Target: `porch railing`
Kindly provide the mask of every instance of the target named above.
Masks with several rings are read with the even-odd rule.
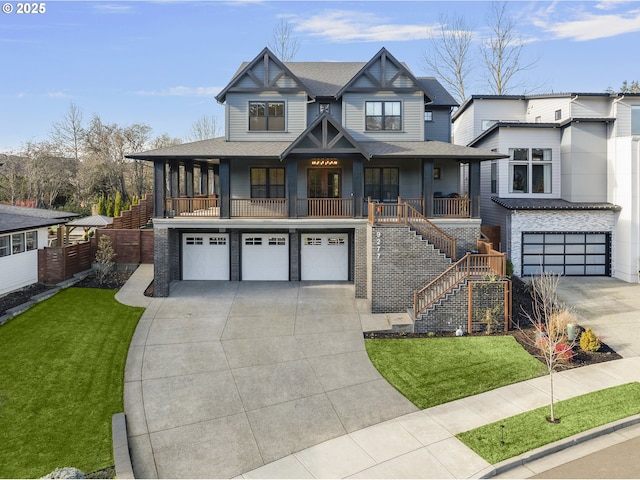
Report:
[[[252,217],[275,218],[288,217],[287,206],[287,199],[281,198],[253,198],[249,199],[237,198],[231,199],[231,206],[230,215],[233,217]]]
[[[417,318],[432,305],[467,278],[476,277],[483,277],[492,274],[501,277],[505,276],[506,270],[505,254],[472,254],[468,253],[456,263],[455,263],[423,288],[414,293],[414,318]]]
[[[375,203],[370,202],[367,209],[369,223],[383,225],[406,225],[411,227],[436,248],[449,257],[455,260],[457,256],[456,250],[457,246],[456,238],[449,235],[430,221],[414,208],[405,203],[401,204]]]
[[[219,217],[220,212],[219,207],[219,198],[215,197],[202,197],[188,198],[168,198],[166,202],[166,209],[168,217],[177,216],[208,217]]]
[[[460,198],[441,198],[437,197],[433,199],[433,216],[436,217],[459,218],[471,218],[471,203],[469,198],[462,197]]]
[[[330,218],[347,217],[353,217],[353,198],[300,198],[297,203],[297,212],[299,216]]]

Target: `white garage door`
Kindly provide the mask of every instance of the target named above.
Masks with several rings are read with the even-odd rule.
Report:
[[[229,280],[229,239],[228,234],[196,234],[191,233],[187,234],[183,234],[183,280]]]
[[[288,234],[279,233],[275,234],[250,234],[242,234],[242,280],[278,280],[289,281],[289,238]]]
[[[531,275],[538,274],[542,266],[543,271],[573,276],[608,276],[610,272],[610,232],[523,232],[522,237],[522,261],[523,275]]]
[[[348,234],[303,234],[301,241],[301,280],[337,280],[344,281],[348,280]]]

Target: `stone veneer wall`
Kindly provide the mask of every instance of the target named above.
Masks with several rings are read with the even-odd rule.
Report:
[[[180,279],[180,235],[175,229],[157,228],[154,229],[154,297],[168,297],[171,282]]]
[[[511,259],[516,277],[522,275],[522,266],[521,256],[522,248],[522,232],[611,232],[611,273],[615,272],[615,213],[611,211],[578,210],[564,211],[543,211],[521,210],[511,212],[510,247]]]
[[[369,225],[367,233],[368,244],[367,249],[370,266],[367,274],[369,281],[367,295],[371,303],[372,313],[404,312],[409,308],[413,308],[413,299],[414,291],[423,287],[440,274],[452,264],[451,260],[439,252],[430,244],[407,227],[383,226],[373,226]]]
[[[353,239],[353,248],[352,248],[354,260],[354,269],[353,273],[356,298],[367,298],[368,282],[368,276],[367,259],[370,258],[367,240],[368,238],[366,225],[364,226],[355,228]]]

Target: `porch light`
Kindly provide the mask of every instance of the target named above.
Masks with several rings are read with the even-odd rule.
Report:
[[[314,166],[337,166],[338,164],[338,160],[336,159],[315,159],[311,161],[311,165]]]

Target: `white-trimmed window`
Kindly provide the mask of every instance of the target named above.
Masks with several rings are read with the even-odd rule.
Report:
[[[27,232],[25,233],[26,241],[26,250],[29,251],[33,250],[37,250],[38,246],[37,237],[37,231],[30,231],[32,232]]]
[[[18,233],[16,234],[12,234],[12,253],[15,254],[25,252],[25,238],[24,233]]]
[[[365,125],[367,131],[379,131],[383,130],[390,131],[399,131],[402,129],[401,108],[401,101],[367,101],[365,104]]]
[[[8,235],[4,235],[0,236],[0,257],[8,256],[11,254],[10,243],[10,236]]]
[[[427,122],[433,122],[433,111],[430,111],[428,110],[424,112],[424,121]]]
[[[552,163],[552,150],[544,148],[513,148],[509,150],[510,158],[509,167],[510,193],[541,193],[546,194],[551,193],[552,189],[551,181]]]

